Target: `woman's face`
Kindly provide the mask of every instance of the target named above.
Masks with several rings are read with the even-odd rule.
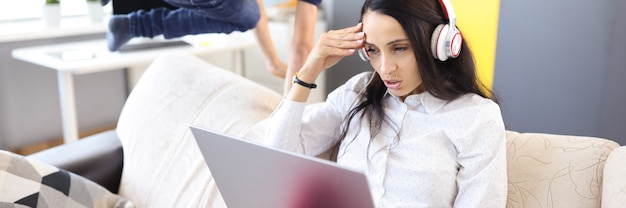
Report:
[[[417,88],[423,83],[418,71],[418,65],[410,42],[404,30],[396,19],[390,16],[376,12],[368,11],[363,17],[363,31],[365,34],[365,49],[369,57],[371,64],[384,82],[390,93],[404,100],[407,96],[422,92]]]

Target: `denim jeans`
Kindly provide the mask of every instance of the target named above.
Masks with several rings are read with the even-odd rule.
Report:
[[[163,34],[166,39],[191,35],[209,33],[230,33],[234,31],[246,31],[255,27],[260,17],[259,5],[256,0],[164,0],[168,3],[179,8],[174,10],[163,8],[158,8],[147,11],[141,10],[129,14],[130,20],[130,31],[136,37],[153,37]]]

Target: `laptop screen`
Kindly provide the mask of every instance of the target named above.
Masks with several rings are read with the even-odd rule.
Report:
[[[269,147],[250,141],[192,126],[191,130],[208,167],[226,204],[230,208],[266,207],[271,208],[304,208],[313,207],[336,208],[365,208],[374,207],[366,177],[363,173],[342,167],[333,162]]]

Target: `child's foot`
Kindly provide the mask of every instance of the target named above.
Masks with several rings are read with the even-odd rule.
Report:
[[[279,61],[278,63],[268,64],[267,63],[267,68],[270,73],[280,78],[284,79],[286,74],[287,69],[287,65]]]
[[[112,15],[109,21],[107,35],[107,46],[110,51],[115,51],[119,50],[119,48],[125,44],[133,38],[133,36],[130,32],[130,18],[126,15]]]

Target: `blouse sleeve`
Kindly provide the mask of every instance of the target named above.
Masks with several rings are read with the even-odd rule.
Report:
[[[490,102],[483,106],[472,114],[476,119],[458,140],[455,144],[458,152],[458,159],[460,167],[457,177],[458,193],[455,202],[454,207],[505,207],[507,196],[506,143],[505,130],[500,110],[497,104]]]
[[[305,102],[296,102],[289,100],[283,99],[279,105],[271,115],[269,119],[266,145],[277,147],[283,149],[308,155],[317,155],[331,148],[336,142],[339,136],[343,119],[346,113],[351,107],[357,97],[357,89],[363,87],[369,77],[366,72],[355,76],[347,82],[329,94],[325,102],[307,105]]]

